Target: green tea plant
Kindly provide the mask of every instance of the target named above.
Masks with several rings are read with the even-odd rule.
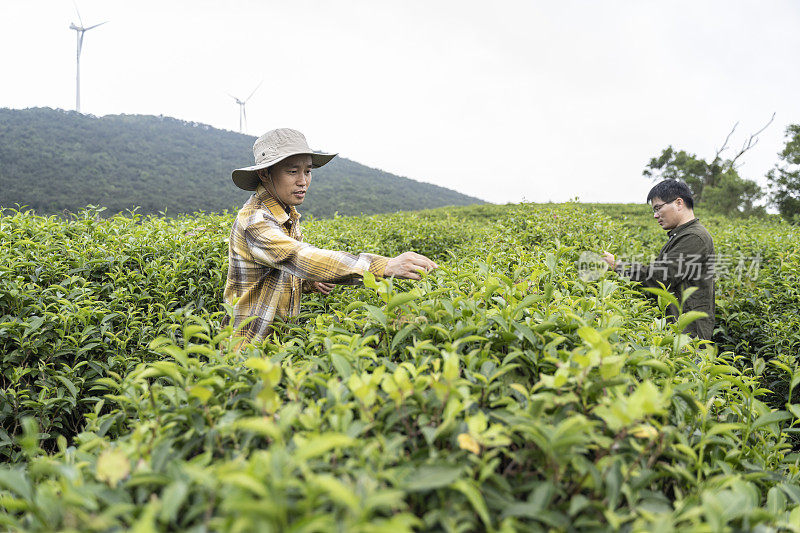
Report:
[[[146,344],[161,332],[171,313],[185,306],[218,306],[224,277],[225,249],[223,234],[229,220],[210,216],[199,228],[193,219],[144,218],[136,215],[100,219],[96,210],[88,209],[72,220],[38,217],[22,212],[7,213],[0,217],[0,276],[3,280],[0,296],[0,456],[12,457],[13,437],[19,430],[22,418],[36,416],[41,433],[53,443],[56,435],[72,436],[82,428],[82,417],[101,398],[94,392],[96,380],[111,374],[125,374],[139,362],[155,357]],[[194,235],[199,232],[210,236],[199,240]]]
[[[570,203],[563,205],[482,206],[387,216],[314,221],[306,227],[307,239],[320,245],[390,254],[413,246],[435,257],[442,267],[419,282],[366,279],[364,287],[337,288],[330,297],[310,296],[299,318],[276,325],[274,334],[258,345],[235,351],[235,331],[219,327],[228,217],[204,214],[177,220],[118,216],[102,224],[90,216],[70,222],[15,212],[0,219],[4,243],[31,235],[26,267],[16,251],[0,248],[22,274],[2,292],[4,377],[35,366],[20,355],[40,337],[27,329],[36,315],[54,332],[35,348],[53,363],[35,368],[38,378],[4,383],[2,407],[11,426],[6,431],[6,463],[0,470],[0,523],[13,530],[429,531],[604,530],[647,531],[800,530],[798,456],[793,446],[800,406],[791,401],[800,379],[796,354],[749,350],[755,343],[699,345],[681,332],[693,315],[669,323],[662,312],[672,295],[660,290],[650,297],[612,273],[587,282],[577,272],[580,253],[624,244],[642,251],[663,239],[632,215]],[[762,238],[747,239],[721,219],[714,220],[718,246],[792,258],[779,248],[795,241],[784,226],[767,221],[749,222]],[[753,278],[720,280],[721,332],[735,340],[740,323],[729,320],[735,306],[744,305],[744,286],[764,291],[772,265]],[[108,332],[125,342],[102,342],[78,354],[97,337],[79,337],[88,326],[99,329],[110,312]],[[769,337],[792,347],[788,329],[772,328]],[[26,394],[35,401],[14,415],[12,399]],[[71,397],[60,376],[76,385],[76,403],[47,401]],[[47,235],[61,235],[66,251],[59,257]],[[93,265],[70,275],[69,259]],[[56,299],[66,274],[79,279]],[[53,264],[34,273],[48,252]],[[767,390],[770,378],[787,390]],[[34,314],[44,300],[51,314]],[[42,385],[61,382],[64,393]],[[106,256],[103,267],[90,260]]]

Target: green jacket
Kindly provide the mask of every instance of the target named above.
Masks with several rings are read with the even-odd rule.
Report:
[[[707,313],[708,317],[699,319],[688,326],[685,332],[700,339],[711,340],[714,328],[715,300],[714,277],[714,244],[710,234],[696,218],[669,231],[667,243],[663,246],[655,261],[646,265],[635,263],[621,263],[616,267],[619,273],[648,287],[659,287],[659,282],[664,284],[671,293],[680,301],[684,290],[690,287],[697,287],[696,291],[688,298],[683,307],[683,313],[694,310]],[[676,307],[671,304],[668,310],[673,317],[679,313]]]

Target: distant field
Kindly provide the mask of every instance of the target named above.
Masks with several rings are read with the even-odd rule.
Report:
[[[307,296],[300,318],[278,325],[271,340],[237,354],[230,349],[231,330],[220,327],[231,214],[182,215],[174,218],[119,216],[104,219],[87,210],[69,220],[9,211],[0,216],[0,458],[0,525],[11,530],[342,531],[647,531],[800,530],[797,385],[800,381],[800,237],[794,228],[773,218],[733,220],[699,214],[731,268],[718,282],[716,348],[698,346],[664,318],[660,303],[609,272],[590,282],[581,278],[581,253],[603,251],[645,258],[657,252],[665,238],[646,205],[568,204],[480,205],[406,213],[316,220],[304,226],[307,240],[318,246],[391,255],[411,249],[434,258],[442,267],[420,282],[366,280],[366,287],[338,288],[329,297]]]

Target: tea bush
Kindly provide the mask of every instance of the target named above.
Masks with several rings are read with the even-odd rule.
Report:
[[[146,218],[136,215],[99,219],[96,209],[88,209],[72,220],[36,217],[29,213],[7,212],[0,219],[0,351],[3,360],[0,375],[0,456],[12,456],[13,435],[17,433],[24,416],[35,416],[45,438],[57,435],[73,436],[83,424],[82,417],[100,398],[93,392],[96,380],[112,374],[126,374],[139,362],[151,359],[155,354],[147,349],[148,340],[162,333],[170,313],[188,305],[199,307],[219,305],[227,244],[221,236],[229,224],[228,217],[209,216],[199,228],[193,219]],[[196,239],[198,231],[208,237]]]
[[[0,523],[12,530],[362,531],[591,530],[661,531],[800,530],[800,479],[794,442],[800,406],[791,402],[800,377],[791,311],[798,293],[788,289],[797,271],[797,239],[785,225],[768,220],[707,221],[719,249],[762,255],[760,272],[720,279],[717,346],[703,346],[680,334],[691,315],[672,325],[662,317],[669,294],[652,299],[611,273],[589,282],[579,276],[578,259],[584,250],[635,253],[656,252],[663,236],[637,217],[641,208],[568,205],[487,206],[310,222],[306,238],[318,245],[391,255],[412,247],[436,258],[442,267],[419,282],[365,279],[364,288],[337,288],[330,297],[309,296],[299,319],[276,325],[276,333],[260,345],[234,351],[231,329],[219,327],[229,215],[200,215],[171,220],[130,215],[99,221],[90,212],[70,222],[15,212],[0,218],[3,287],[0,296],[5,467],[0,468]]]

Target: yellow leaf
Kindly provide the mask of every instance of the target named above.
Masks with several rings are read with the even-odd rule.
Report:
[[[509,385],[509,387],[518,392],[525,398],[528,398],[528,393],[524,386],[520,384],[516,383],[513,383]]]
[[[197,385],[189,388],[189,395],[199,398],[201,402],[205,404],[212,395],[212,391],[207,388],[202,386]]]
[[[653,426],[649,425],[641,425],[634,429],[631,433],[634,437],[639,438],[651,440],[656,438],[658,436],[658,432]]]
[[[271,370],[272,366],[271,362],[262,358],[251,357],[246,360],[244,364],[246,367],[257,370],[263,372],[267,372]]]
[[[462,433],[457,436],[459,447],[469,451],[477,455],[480,453],[480,446],[476,440],[472,436],[467,433]]]
[[[102,452],[97,461],[96,468],[96,474],[98,479],[107,483],[113,488],[123,479],[129,475],[130,471],[130,462],[126,454],[116,448]]]
[[[446,381],[451,382],[458,378],[460,371],[460,361],[457,353],[449,353],[443,357],[445,357],[443,368],[443,376]]]

